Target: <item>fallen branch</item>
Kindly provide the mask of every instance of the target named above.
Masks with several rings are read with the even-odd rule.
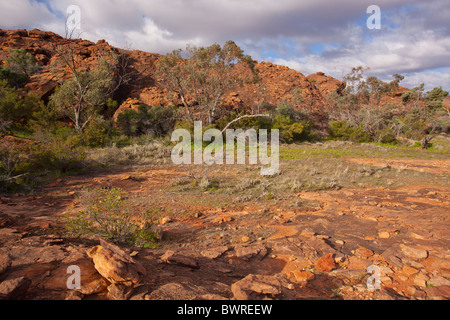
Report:
[[[9,181],[17,179],[24,176],[29,175],[29,173],[26,173],[22,174],[12,177],[2,180],[4,181]]]
[[[382,171],[388,169],[392,168],[391,167],[388,162],[385,167],[375,169],[367,170],[362,170],[362,173],[368,172],[370,176],[371,176],[377,172]]]

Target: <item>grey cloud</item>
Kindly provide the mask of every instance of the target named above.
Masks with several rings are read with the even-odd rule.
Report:
[[[188,43],[203,45],[223,42],[230,39],[235,41],[257,60],[268,60],[273,54],[273,61],[286,64],[305,73],[323,71],[338,77],[357,63],[370,65],[373,73],[385,77],[397,72],[417,75],[425,70],[448,67],[450,62],[450,27],[447,22],[450,10],[447,0],[432,0],[425,2],[417,0],[367,0],[356,1],[352,0],[331,1],[327,0],[249,0],[245,1],[229,0],[130,0],[126,1],[112,0],[48,0],[49,10],[45,4],[30,0],[17,0],[13,2],[4,1],[0,3],[0,28],[42,28],[61,33],[64,26],[63,16],[68,5],[77,4],[82,10],[82,37],[94,41],[104,38],[116,46],[125,47],[130,44],[132,48],[162,53],[183,47]],[[382,9],[382,30],[368,30],[365,26],[366,8],[374,3]],[[325,49],[319,55],[312,53],[309,47],[314,44],[325,44]],[[441,77],[444,82],[449,78]],[[443,73],[431,73],[438,76]]]

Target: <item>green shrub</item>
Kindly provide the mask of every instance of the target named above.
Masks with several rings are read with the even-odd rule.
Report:
[[[137,135],[139,132],[139,119],[140,119],[139,115],[136,111],[129,109],[130,110],[125,110],[119,114],[116,121],[116,125],[120,133],[124,135],[130,136]]]
[[[394,132],[391,128],[387,127],[377,132],[376,139],[376,141],[383,144],[397,144],[398,140],[397,142],[396,136]]]
[[[314,134],[311,129],[312,127],[312,123],[306,114],[300,111],[296,110],[289,106],[284,105],[280,105],[276,110],[272,110],[273,116],[269,117],[265,116],[261,117],[256,117],[244,118],[230,125],[228,129],[251,128],[256,130],[267,129],[267,130],[276,129],[280,131],[280,140],[285,143],[290,143],[310,140],[314,139]],[[242,116],[235,113],[233,113],[217,122],[217,128],[222,129],[226,127],[228,123]]]
[[[0,182],[5,181],[13,176],[22,174],[27,172],[25,169],[31,161],[32,155],[32,151],[33,147],[31,144],[24,142],[20,143],[12,139],[2,138],[0,140]]]
[[[330,121],[328,130],[330,138],[336,140],[340,140],[357,142],[362,143],[371,142],[371,138],[369,134],[362,129],[362,124],[355,128],[351,126],[345,121]]]
[[[90,121],[85,128],[82,133],[81,141],[82,139],[82,144],[86,146],[95,148],[96,147],[100,147],[105,146],[109,138],[109,133],[110,125],[108,121],[104,120],[101,116],[97,116]]]
[[[81,170],[84,166],[84,162],[86,155],[84,148],[78,146],[73,144],[68,140],[53,139],[43,143],[26,139],[14,138],[0,139],[0,181],[3,185],[2,187],[3,191],[7,191],[21,187],[28,188],[39,183],[43,178],[47,177],[51,174],[58,174],[71,172]],[[15,177],[21,177],[17,180]]]
[[[130,136],[134,136],[148,134],[160,137],[169,133],[173,130],[176,123],[176,110],[173,106],[165,107],[160,106],[152,107],[145,105],[140,105],[138,111],[132,110],[126,110],[120,113],[117,118],[116,125],[121,133]]]
[[[192,136],[194,133],[194,122],[192,121],[178,121],[175,123],[174,130],[183,129],[188,130]]]
[[[39,67],[36,60],[35,56],[28,52],[24,49],[10,49],[8,57],[5,58],[6,65],[9,69],[16,73],[25,75],[27,78],[29,77],[38,71]]]
[[[250,128],[257,130],[264,129],[270,129],[272,125],[271,119],[267,117],[255,117],[251,118],[244,118],[232,124],[227,128],[231,129]],[[219,130],[223,130],[230,122],[246,114],[247,113],[239,114],[235,112],[232,113],[224,117],[217,121],[216,126]]]
[[[39,108],[42,103],[37,96],[29,94],[23,95],[20,90],[10,87],[6,80],[2,80],[0,83],[0,119],[4,121],[10,121],[17,126],[20,121],[25,119],[29,119],[37,108]]]
[[[28,78],[27,76],[23,74],[19,74],[13,71],[8,68],[1,66],[0,67],[0,81],[6,80],[7,81],[9,85],[17,87],[21,86],[26,82]]]
[[[442,87],[435,87],[434,89],[428,92],[425,98],[425,102],[428,107],[433,108],[441,108],[443,105],[443,100],[448,96],[449,92],[442,89]]]
[[[32,168],[44,171],[54,171],[63,173],[67,173],[80,170],[83,168],[83,162],[86,157],[86,149],[79,145],[80,141],[77,136],[73,136],[72,138],[64,141],[56,139],[45,144],[41,144],[35,147],[33,151],[33,155]]]
[[[289,118],[285,116],[279,115],[275,115],[273,122],[272,129],[276,129],[280,130],[280,140],[286,143],[290,143],[298,141],[307,140],[309,133],[309,125],[305,122],[294,122]]]
[[[354,133],[354,129],[349,126],[348,126],[347,122],[342,120],[343,121],[330,121],[329,124],[328,129],[329,135],[331,139],[340,140],[350,140],[350,136]]]
[[[157,240],[156,234],[151,229],[153,212],[148,211],[136,214],[135,208],[123,194],[122,190],[118,188],[106,189],[97,188],[95,189],[84,189],[78,199],[82,208],[79,212],[72,214],[68,213],[65,220],[66,230],[68,233],[79,237],[100,237],[118,244],[126,244],[147,247],[154,245]]]
[[[356,128],[352,128],[353,131],[350,136],[350,141],[360,143],[367,143],[372,141],[371,137],[363,128],[362,130],[362,126],[361,125]]]

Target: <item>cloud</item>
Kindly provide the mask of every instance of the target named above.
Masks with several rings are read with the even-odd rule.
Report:
[[[444,81],[441,85],[450,87],[446,71],[450,64],[450,26],[447,22],[450,10],[446,0],[432,0],[425,2],[418,0],[377,0],[377,5],[381,8],[382,20],[382,30],[370,30],[366,27],[367,7],[373,4],[373,0],[342,0],[338,1],[320,0],[245,0],[130,0],[126,1],[110,0],[18,0],[0,2],[0,27],[12,29],[21,28],[38,28],[64,34],[65,13],[68,6],[74,3],[81,8],[82,37],[92,41],[103,39],[118,47],[126,47],[160,53],[166,53],[178,48],[183,48],[186,44],[205,45],[233,40],[257,60],[267,60],[286,65],[307,74],[322,71],[339,78],[356,65],[369,65],[372,74],[388,80],[393,73],[409,74],[412,79],[420,80],[420,74]]]
[[[36,25],[45,25],[46,21],[54,20],[54,16],[45,4],[36,1],[28,0],[17,0],[13,1],[0,1],[0,27],[12,29],[19,29],[32,28]]]

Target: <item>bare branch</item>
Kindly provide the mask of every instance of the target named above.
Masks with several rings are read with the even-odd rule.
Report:
[[[254,115],[245,115],[237,118],[228,123],[222,131],[223,134],[232,124],[237,122],[242,119],[248,118],[265,117],[269,118],[271,117],[270,114],[258,114]]]

